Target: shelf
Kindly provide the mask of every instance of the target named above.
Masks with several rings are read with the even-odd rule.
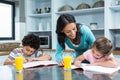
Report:
[[[102,30],[104,31],[104,28],[98,28],[96,29],[90,29],[93,31],[101,31],[99,30],[103,31]]]
[[[116,28],[112,29],[112,28],[109,30],[120,30],[120,28]]]
[[[96,8],[84,9],[78,10],[66,11],[56,12],[56,14],[59,14],[68,13],[77,15],[82,14],[87,14],[96,13],[100,13],[104,12],[104,7],[98,7],[100,8]]]
[[[51,32],[51,30],[42,30],[40,31],[36,30],[32,30],[27,32]]]
[[[40,14],[30,14],[29,17],[51,17],[51,13],[42,13]]]
[[[120,11],[120,5],[114,5],[116,6],[111,5],[113,2],[113,5],[116,0],[103,0],[104,2],[104,7],[91,8],[83,9],[76,10],[76,8],[80,3],[85,2],[91,6],[96,2],[98,1],[94,0],[74,0],[76,1],[70,0],[25,0],[26,4],[26,15],[27,31],[33,33],[31,32],[41,35],[41,33],[45,33],[45,34],[50,31],[51,35],[52,35],[52,49],[55,49],[56,44],[55,44],[57,40],[56,41],[56,37],[55,30],[58,17],[62,14],[71,14],[76,17],[76,22],[81,23],[88,25],[90,29],[90,24],[91,22],[95,22],[98,23],[97,26],[97,28],[91,28],[91,30],[97,39],[98,36],[99,37],[105,36],[111,40],[111,41],[115,41],[116,40],[112,37],[115,36],[112,34],[119,34],[120,36],[120,29],[118,25],[119,25]],[[50,7],[52,9],[51,12],[52,13],[44,13],[45,11],[41,11],[43,12],[39,14],[35,13],[35,9],[38,8],[42,8],[40,9],[44,10],[45,7]],[[75,10],[58,11],[62,6],[66,5],[66,4],[70,5]],[[50,24],[50,28],[51,29],[47,29],[47,22],[51,23]],[[40,28],[42,28],[43,29],[39,29],[39,24],[40,23],[43,25]],[[43,31],[38,31],[41,30]],[[114,45],[117,43],[113,44]],[[50,30],[48,31],[46,30]],[[106,13],[107,12],[109,13]]]
[[[120,5],[118,6],[113,6],[109,7],[110,9],[116,12],[119,12],[120,10]]]

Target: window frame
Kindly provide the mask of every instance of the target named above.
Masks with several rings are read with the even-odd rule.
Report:
[[[12,17],[11,20],[12,18],[11,23],[12,23],[11,26],[12,27],[11,30],[11,36],[9,37],[1,37],[0,35],[0,40],[15,40],[15,3],[10,1],[0,1],[0,3],[11,5],[12,9],[12,14],[11,12],[12,16],[11,14]],[[4,27],[1,28],[4,30],[6,29],[3,29]]]

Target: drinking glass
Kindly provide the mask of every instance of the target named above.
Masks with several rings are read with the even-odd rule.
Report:
[[[69,54],[64,54],[63,60],[64,62],[64,70],[71,70],[72,58],[73,57]]]
[[[22,56],[19,56],[15,57],[15,66],[16,72],[21,72],[23,69],[23,57]]]
[[[72,75],[71,71],[64,71],[64,80],[72,80]]]
[[[16,73],[16,80],[23,80],[23,72],[19,73]]]

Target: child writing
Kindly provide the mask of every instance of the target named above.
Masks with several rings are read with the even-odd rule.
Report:
[[[42,60],[51,60],[51,56],[47,54],[44,54],[43,56],[42,52],[38,51],[40,44],[40,40],[38,36],[33,34],[29,34],[25,36],[24,37],[22,41],[22,48],[17,48],[13,49],[13,50],[9,55],[7,59],[5,60],[4,65],[9,65],[14,63],[15,61],[15,57],[17,56],[21,56],[21,54],[24,58],[24,62],[28,62]]]
[[[94,43],[91,49],[88,50],[81,55],[76,58],[74,62],[75,66],[79,67],[81,63],[85,58],[87,60],[91,63],[86,65],[95,65],[107,67],[117,67],[117,62],[114,57],[112,53],[112,45],[111,41],[104,37],[99,37],[101,38],[97,38],[97,39]]]

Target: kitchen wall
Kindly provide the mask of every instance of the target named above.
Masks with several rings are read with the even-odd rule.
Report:
[[[16,5],[15,4],[16,8],[16,12],[15,21],[16,35],[16,39],[14,40],[21,41],[23,37],[26,33],[25,20],[25,11],[24,4],[25,6],[24,1],[25,0],[16,0],[18,1],[14,1]]]

